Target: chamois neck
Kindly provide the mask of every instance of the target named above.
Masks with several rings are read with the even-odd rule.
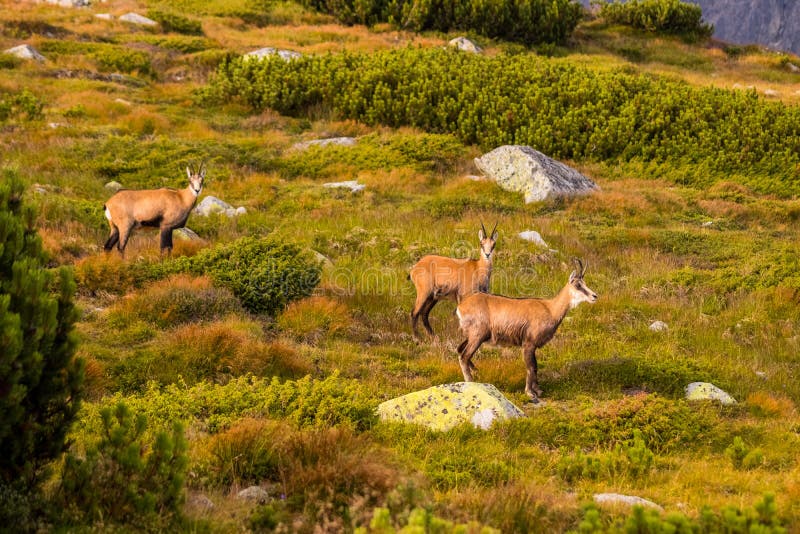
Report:
[[[200,193],[194,190],[193,186],[190,184],[185,188],[180,191],[182,200],[184,204],[192,206],[196,203]]]
[[[556,319],[560,323],[569,311],[574,307],[569,284],[566,284],[559,292],[556,296],[550,299],[551,311]]]

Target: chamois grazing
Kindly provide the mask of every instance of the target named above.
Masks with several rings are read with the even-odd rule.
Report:
[[[414,335],[418,338],[417,321],[421,316],[423,324],[429,335],[433,337],[434,333],[429,321],[429,315],[433,307],[441,299],[451,299],[459,302],[466,296],[476,292],[488,292],[492,266],[492,256],[497,238],[496,224],[489,236],[486,231],[482,222],[478,236],[480,241],[480,255],[477,260],[467,259],[457,259],[435,255],[427,255],[422,258],[411,268],[410,277],[416,287],[416,301],[411,314],[411,324]]]
[[[586,268],[580,260],[575,259],[577,270],[572,272],[567,283],[556,296],[550,299],[528,298],[513,298],[479,293],[469,296],[459,303],[457,310],[461,329],[466,338],[458,347],[459,361],[465,381],[473,381],[472,371],[476,369],[471,359],[482,344],[487,341],[499,345],[522,347],[527,371],[525,393],[536,403],[542,392],[538,385],[536,350],[551,340],[568,311],[583,302],[595,302],[599,296],[586,286],[583,278]]]
[[[206,172],[205,163],[193,172],[190,167],[186,169],[189,181],[189,186],[181,190],[166,188],[150,190],[121,190],[114,194],[105,204],[104,208],[111,230],[110,235],[103,248],[109,251],[116,245],[122,256],[133,229],[142,226],[158,227],[160,231],[160,252],[170,255],[173,247],[172,234],[173,230],[184,226],[201,192]]]

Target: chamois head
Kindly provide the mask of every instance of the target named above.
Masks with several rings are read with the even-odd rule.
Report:
[[[570,307],[573,308],[583,302],[595,303],[599,296],[586,285],[583,278],[586,268],[580,259],[575,258],[576,269],[570,274],[568,286],[570,293]]]
[[[479,232],[480,246],[482,258],[489,260],[493,252],[498,235],[496,230],[497,222],[495,225],[490,236],[487,236],[485,228],[481,221],[481,228]]]
[[[206,168],[205,163],[202,163],[196,171],[192,171],[189,165],[186,169],[190,187],[196,198],[201,193],[206,172]]]

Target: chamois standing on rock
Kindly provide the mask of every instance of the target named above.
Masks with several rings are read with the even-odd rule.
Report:
[[[417,322],[420,316],[426,330],[430,336],[435,335],[428,319],[434,305],[440,300],[447,298],[459,302],[465,297],[476,292],[488,292],[492,266],[492,256],[497,238],[496,223],[491,234],[488,235],[482,222],[478,236],[480,240],[480,255],[477,260],[467,259],[457,259],[435,255],[427,255],[422,258],[411,268],[410,277],[416,288],[416,301],[411,314],[412,331],[418,339]]]
[[[572,272],[567,283],[556,296],[550,299],[530,298],[511,298],[480,293],[469,296],[459,303],[457,310],[461,329],[466,338],[458,347],[459,361],[465,381],[473,381],[472,371],[476,370],[471,358],[485,341],[498,345],[522,347],[527,371],[525,393],[536,403],[542,392],[538,385],[536,350],[551,340],[568,311],[584,302],[594,303],[599,296],[585,284],[583,277],[586,269],[580,260],[575,259],[577,270]]]
[[[122,256],[133,229],[142,226],[158,227],[160,231],[160,253],[170,255],[173,247],[172,234],[173,230],[184,227],[189,216],[202,190],[206,169],[204,163],[194,172],[189,167],[186,169],[189,181],[189,186],[181,190],[166,188],[150,190],[121,190],[114,194],[104,205],[105,214],[111,229],[110,235],[104,246],[105,251],[109,251],[116,245]]]

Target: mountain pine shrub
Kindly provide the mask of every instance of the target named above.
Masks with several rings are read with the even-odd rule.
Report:
[[[710,37],[713,32],[713,26],[702,22],[702,11],[699,5],[679,0],[643,0],[615,1],[607,2],[602,0],[596,3],[600,5],[600,16],[613,23],[621,24],[648,31],[653,32],[681,35],[689,37]]]
[[[47,258],[34,225],[36,217],[33,209],[23,203],[24,185],[14,170],[3,168],[0,183],[0,481],[22,483],[36,480],[45,465],[65,450],[65,435],[77,413],[83,376],[83,362],[75,358],[76,339],[73,330],[78,315],[73,300],[75,288],[71,272],[64,268],[56,272],[45,269]]]

